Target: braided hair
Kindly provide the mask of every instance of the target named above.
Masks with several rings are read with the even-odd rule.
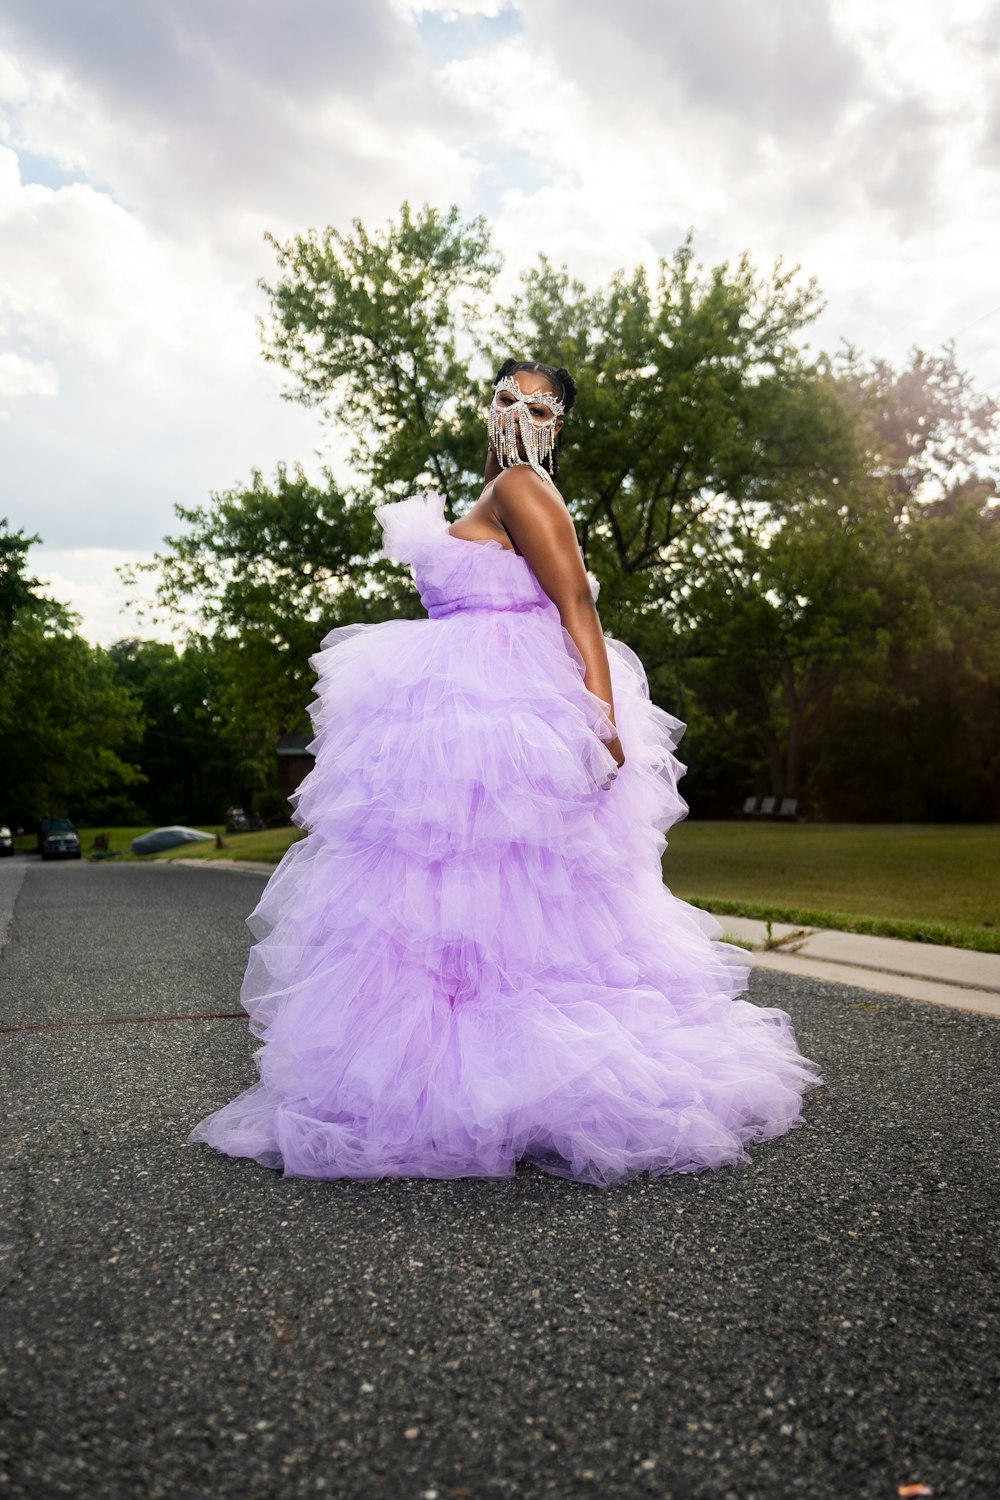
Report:
[[[510,358],[502,363],[492,382],[494,389],[499,381],[520,371],[535,373],[544,377],[552,383],[553,389],[563,403],[564,416],[568,414],[575,402],[577,394],[577,385],[569,371],[565,367],[554,368],[543,362]],[[557,477],[559,466],[559,454],[562,442],[562,431],[556,435],[553,447],[553,474]]]

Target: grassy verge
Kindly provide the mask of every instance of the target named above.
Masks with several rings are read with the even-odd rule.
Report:
[[[248,834],[225,835],[221,826],[191,824],[194,828],[213,835],[221,833],[225,847],[217,850],[213,839],[188,843],[152,856],[132,855],[130,846],[133,838],[150,831],[152,825],[112,828],[105,826],[98,828],[79,827],[83,855],[89,859],[99,860],[107,856],[93,847],[96,834],[108,834],[108,853],[117,858],[142,861],[182,858],[213,859],[238,858],[277,864],[291,843],[302,835],[299,829],[288,827]],[[16,848],[32,854],[36,848],[36,835],[30,834],[16,840]]]
[[[276,865],[290,846],[304,835],[300,829],[291,827],[241,834],[223,834],[224,848],[217,849],[214,843],[200,842],[185,845],[149,857],[156,860],[167,861],[179,858],[204,860],[235,859],[267,863]]]
[[[664,863],[664,878],[677,896],[720,914],[744,916],[1000,952],[1000,826],[878,825],[765,825],[749,822],[683,822],[672,831]]]
[[[684,822],[673,831],[663,874],[677,895],[721,915],[736,915],[1000,952],[1000,827],[952,827],[917,825],[766,825],[738,822]],[[301,831],[289,828],[226,837],[227,848],[219,852],[210,844],[189,846],[157,857],[240,858],[276,863]]]
[[[1000,934],[962,926],[953,927],[927,922],[900,921],[887,918],[868,918],[844,912],[766,905],[684,896],[693,905],[711,909],[712,914],[738,916],[781,922],[803,927],[811,927],[896,938],[903,940],[968,948],[983,952],[1000,953]]]

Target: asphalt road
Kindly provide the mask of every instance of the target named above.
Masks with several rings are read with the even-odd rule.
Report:
[[[808,1099],[808,1126],[755,1152],[753,1167],[705,1176],[635,1181],[603,1193],[524,1169],[507,1181],[320,1183],[289,1179],[184,1143],[190,1124],[252,1080],[251,1043],[242,1020],[202,1018],[233,1011],[249,940],[242,921],[262,885],[259,877],[154,866],[45,865],[27,861],[0,970],[3,1148],[0,1295],[0,1493],[36,1497],[389,1497],[393,1500],[479,1500],[507,1496],[756,1500],[895,1496],[899,1485],[924,1482],[937,1497],[994,1497],[1000,1490],[997,1426],[997,1096],[999,1024],[988,1019],[778,975],[755,975],[753,997],[791,1011],[803,1050],[821,1061],[829,1084]],[[21,868],[0,865],[0,927]]]

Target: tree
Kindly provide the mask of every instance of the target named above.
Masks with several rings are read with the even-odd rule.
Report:
[[[694,538],[684,593],[683,643],[679,651],[686,683],[708,717],[733,734],[730,717],[736,710],[745,766],[751,772],[751,785],[761,785],[760,771],[774,796],[802,799],[807,789],[810,758],[834,707],[837,691],[847,673],[872,673],[916,605],[910,593],[903,543],[891,526],[892,501],[877,487],[860,486],[831,501],[822,496],[769,517],[766,524],[741,516],[731,527]]]
[[[567,488],[589,564],[602,580],[609,627],[656,664],[673,656],[668,607],[685,531],[732,492],[764,505],[779,485],[803,488],[816,470],[843,468],[842,410],[798,351],[792,337],[818,311],[818,294],[779,266],[770,278],[758,277],[747,260],[705,273],[687,247],[661,266],[653,288],[641,270],[593,293],[543,261],[508,308],[492,313],[482,304],[498,267],[485,228],[427,208],[414,218],[405,204],[399,222],[372,236],[357,222],[351,235],[311,233],[277,249],[284,276],[271,288],[272,315],[263,327],[266,356],[288,370],[293,382],[287,397],[323,407],[327,417],[351,425],[358,484],[341,490],[328,473],[323,491],[281,469],[273,490],[255,473],[251,487],[216,496],[210,509],[177,510],[189,530],[167,540],[171,552],[156,559],[160,604],[179,611],[192,607],[234,650],[232,663],[253,685],[253,716],[231,674],[230,711],[261,748],[269,735],[301,723],[311,675],[307,662],[321,632],[338,622],[412,612],[417,600],[399,572],[377,561],[378,535],[371,499],[433,481],[452,506],[479,491],[483,454],[483,392],[487,370],[513,347],[581,367],[581,416],[567,453]]]
[[[969,375],[958,368],[951,343],[938,355],[914,347],[907,365],[897,371],[885,360],[866,360],[850,346],[838,362],[838,378],[843,391],[856,416],[860,436],[868,451],[870,472],[883,478],[896,501],[896,518],[901,519],[915,507],[944,498],[983,479],[995,489],[999,404],[996,399],[977,392]]]
[[[31,547],[40,541],[39,536],[27,536],[23,531],[11,532],[7,518],[0,519],[0,647],[8,641],[17,619],[29,611],[39,615],[46,613],[47,602],[37,595],[38,581],[27,576],[27,555]]]
[[[17,620],[8,642],[4,692],[0,710],[0,804],[13,816],[30,821],[52,813],[81,816],[92,798],[135,786],[142,775],[124,756],[141,733],[141,720],[134,696],[117,684],[107,654],[73,633],[29,617]]]
[[[994,816],[995,690],[998,674],[997,514],[993,481],[976,478],[975,469],[995,448],[996,405],[977,396],[949,356],[932,359],[915,350],[908,368],[895,373],[882,361],[866,371],[853,352],[829,373],[851,419],[860,458],[848,483],[762,514],[740,510],[729,531],[700,538],[685,571],[689,632],[679,656],[703,741],[726,740],[727,755],[698,752],[702,763],[743,767],[743,785],[719,776],[730,809],[746,789],[766,784],[776,796],[806,797],[812,811],[830,817]]]
[[[138,706],[131,692],[116,683],[107,653],[89,645],[74,632],[74,617],[65,607],[38,594],[39,582],[27,575],[27,551],[39,539],[10,531],[6,520],[0,523],[0,776],[0,807],[9,818],[32,820],[48,814],[80,813],[92,796],[129,787],[141,780],[141,774],[122,755],[142,731]]]
[[[758,274],[747,257],[706,270],[695,261],[689,242],[659,264],[652,283],[643,269],[614,276],[607,287],[592,291],[545,261],[522,278],[522,290],[502,316],[504,348],[544,349],[548,359],[576,370],[580,388],[578,414],[568,426],[563,485],[587,558],[601,583],[604,624],[640,652],[654,678],[661,668],[674,677],[678,631],[683,635],[684,580],[694,554],[690,541],[730,534],[736,517],[764,526],[772,512],[814,494],[829,494],[852,475],[859,460],[850,417],[833,387],[825,362],[806,359],[797,337],[822,308],[817,288],[778,263],[769,276]]]
[[[114,643],[107,652],[116,680],[138,699],[144,720],[141,740],[129,754],[129,760],[142,774],[141,804],[127,818],[123,811],[118,820],[129,822],[186,823],[219,822],[227,803],[246,794],[237,769],[237,760],[219,704],[222,681],[218,653],[209,642],[192,638],[182,650],[163,642],[126,638]]]
[[[960,485],[951,495],[918,508],[897,534],[904,551],[908,610],[879,653],[843,674],[830,716],[812,747],[811,796],[818,809],[838,817],[972,822],[1000,818],[1000,534],[1000,514],[991,485]]]
[[[476,390],[458,346],[488,295],[499,264],[482,220],[463,225],[455,208],[445,215],[426,207],[414,216],[404,203],[399,221],[372,235],[357,221],[351,235],[312,231],[281,245],[270,236],[283,275],[269,292],[272,312],[260,325],[265,357],[289,372],[286,398],[316,407],[351,433],[353,463],[363,482],[353,488],[340,485],[327,468],[318,486],[298,467],[279,466],[272,486],[254,469],[250,483],[212,496],[210,506],[175,508],[186,530],[165,539],[167,549],[150,564],[125,571],[135,587],[145,571],[157,575],[156,605],[182,619],[195,612],[211,635],[224,675],[218,703],[242,762],[266,782],[278,733],[305,728],[313,675],[308,662],[324,635],[338,624],[419,612],[419,602],[406,573],[378,557],[380,530],[371,511],[372,494],[406,491],[419,483],[434,483],[454,502],[470,493],[471,471],[482,448],[481,433],[473,438],[467,410]]]
[[[481,469],[482,440],[472,442],[468,424],[460,419],[476,401],[477,391],[469,370],[469,353],[500,266],[483,218],[463,224],[455,206],[446,215],[425,205],[415,216],[404,202],[398,221],[371,235],[357,219],[349,236],[330,228],[293,237],[285,246],[268,234],[283,275],[274,286],[259,282],[272,301],[269,317],[259,320],[265,358],[285,370],[292,379],[285,398],[319,408],[352,436],[354,465],[373,489],[391,494],[431,480],[452,505],[469,496],[470,476]]]
[[[175,508],[186,530],[164,539],[168,550],[127,572],[134,586],[148,573],[156,578],[156,607],[186,621],[194,610],[205,630],[189,635],[203,655],[210,651],[217,679],[212,691],[213,709],[235,758],[257,766],[266,785],[277,734],[308,728],[306,709],[314,676],[308,662],[324,635],[338,624],[419,612],[419,601],[406,574],[377,555],[379,529],[371,509],[339,489],[328,470],[320,487],[312,483],[298,466],[292,474],[280,463],[273,488],[254,469],[250,484],[213,495],[209,506]]]

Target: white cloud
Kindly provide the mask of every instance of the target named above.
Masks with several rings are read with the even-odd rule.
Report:
[[[390,0],[391,9],[400,16],[418,18],[423,15],[431,14],[445,21],[451,21],[473,17],[492,19],[515,7],[515,0]]]
[[[812,337],[832,347],[845,337],[872,351],[901,359],[912,343],[938,344],[996,301],[991,263],[1000,215],[997,175],[984,147],[991,115],[999,139],[997,52],[989,31],[1000,11],[981,0],[962,0],[958,10],[919,0],[902,14],[892,0],[837,0],[808,7],[788,0],[763,9],[710,0],[695,7],[653,0],[632,0],[627,17],[597,0],[576,0],[570,26],[549,3],[522,6],[523,34],[445,66],[442,78],[455,100],[477,97],[483,135],[507,143],[510,178],[543,179],[505,192],[497,225],[498,242],[515,261],[527,261],[540,249],[588,277],[671,253],[692,226],[699,256],[712,262],[748,250],[764,268],[780,255],[818,277],[831,304]],[[959,352],[985,380],[1000,375],[987,323],[959,343]]]
[[[267,0],[243,0],[237,25],[231,9],[185,0],[162,8],[111,2],[106,26],[72,0],[54,0],[43,15],[31,0],[9,0],[8,25],[19,49],[17,65],[29,83],[16,104],[11,134],[16,145],[83,174],[104,188],[159,236],[191,244],[205,243],[245,274],[261,263],[260,232],[389,212],[409,190],[416,196],[465,192],[474,168],[443,124],[412,28],[390,18],[381,0],[351,10],[292,0],[277,8]]]
[[[28,569],[41,583],[40,593],[59,602],[80,615],[86,624],[86,636],[94,643],[106,646],[129,636],[169,641],[180,639],[180,632],[174,623],[156,620],[148,614],[137,614],[133,594],[126,589],[116,569],[123,565],[148,560],[150,556],[123,549],[90,547],[72,548],[43,547],[33,547],[28,556]]]
[[[26,395],[52,397],[58,394],[58,378],[52,365],[48,362],[39,362],[9,350],[0,352],[0,399],[11,399]],[[3,413],[8,418],[11,413]]]
[[[154,546],[170,522],[173,503],[199,503],[208,484],[218,488],[240,480],[254,462],[263,465],[315,443],[316,421],[277,400],[274,376],[261,362],[253,316],[259,305],[242,282],[230,280],[203,242],[183,247],[157,237],[108,195],[81,183],[58,189],[19,183],[14,152],[0,146],[0,233],[4,244],[0,282],[0,399],[19,397],[18,421],[7,423],[0,503],[14,524],[27,524],[54,545]]]
[[[110,2],[102,25],[65,0],[58,16],[12,0],[0,31],[0,263],[0,415],[4,433],[0,511],[60,548],[153,548],[174,524],[174,505],[195,505],[285,458],[313,469],[336,453],[313,413],[279,399],[279,375],[261,359],[255,318],[267,308],[257,278],[274,279],[275,263],[264,229],[283,240],[311,225],[385,220],[407,195],[414,200],[463,197],[477,169],[460,142],[464,111],[452,103],[445,116],[410,26],[392,20],[379,0],[343,20],[333,9],[292,0],[278,13],[268,0],[248,0],[237,28],[224,8],[189,2],[158,9]]]
[[[131,375],[154,380],[167,378],[171,360],[208,357],[208,342],[232,330],[233,303],[211,283],[209,257],[162,244],[135,218],[106,194],[82,183],[54,189],[38,185],[21,186],[16,152],[0,146],[0,229],[3,235],[3,278],[0,284],[0,318],[8,337],[12,333],[87,359],[101,367],[127,367]]]

